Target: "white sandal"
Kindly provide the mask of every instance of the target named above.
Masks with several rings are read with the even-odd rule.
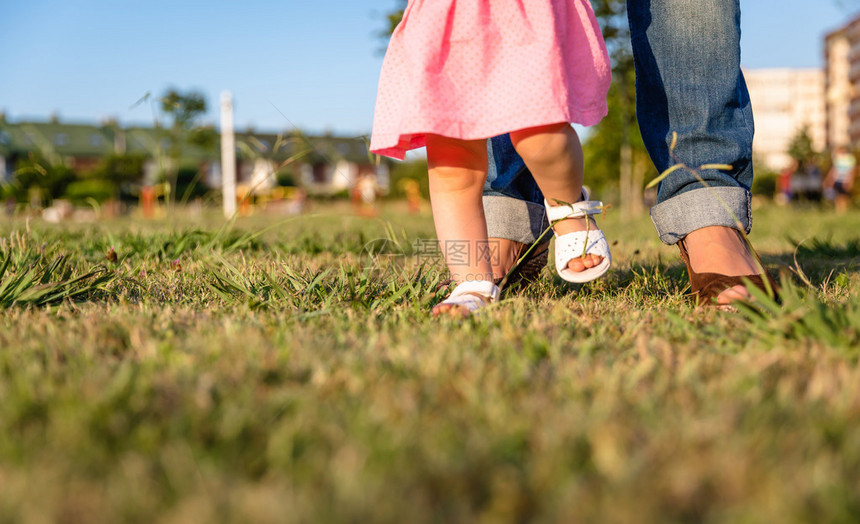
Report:
[[[555,262],[557,271],[560,277],[568,282],[583,283],[597,279],[606,273],[611,265],[611,256],[608,244],[604,235],[600,229],[590,229],[586,231],[573,232],[555,236]],[[553,225],[558,221],[569,218],[588,218],[589,216],[601,214],[603,210],[603,203],[599,201],[589,201],[587,192],[583,188],[581,201],[575,203],[552,206],[544,199],[548,221]],[[585,254],[590,254],[602,257],[602,262],[596,266],[579,272],[571,271],[568,267],[568,263],[575,258],[581,257]]]
[[[493,282],[481,280],[482,281],[469,281],[463,282],[456,286],[450,295],[436,306],[444,304],[465,308],[471,314],[484,307],[498,300],[500,293],[500,289]]]

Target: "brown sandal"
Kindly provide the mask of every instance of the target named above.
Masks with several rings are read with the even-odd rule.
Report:
[[[737,276],[729,276],[716,273],[697,273],[692,270],[689,255],[682,239],[678,243],[681,257],[685,264],[689,276],[691,287],[691,294],[698,306],[722,306],[726,304],[716,304],[716,298],[724,291],[738,285],[746,285],[745,280],[763,291],[768,292],[768,287],[760,274]],[[765,275],[772,291],[778,300],[779,287],[765,269]],[[764,267],[758,254],[750,247],[752,254],[761,266]]]
[[[549,242],[543,242],[535,247],[524,259],[520,264],[515,267],[511,273],[507,276],[507,281],[503,278],[498,280],[495,284],[500,285],[504,282],[502,287],[513,289],[519,286],[528,286],[537,280],[542,269],[547,265],[549,249]],[[518,261],[531,246],[525,243],[516,255]]]

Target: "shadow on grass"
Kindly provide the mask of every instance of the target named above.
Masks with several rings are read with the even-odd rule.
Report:
[[[668,297],[686,295],[689,291],[689,283],[684,264],[668,264],[657,262],[658,263],[634,264],[612,269],[605,277],[585,284],[571,284],[558,277],[553,269],[546,270],[540,279],[545,279],[547,285],[543,289],[555,298],[572,294],[582,299],[609,300],[624,296],[637,303],[644,303],[656,299],[661,300]]]
[[[549,288],[554,296],[560,296],[572,293],[584,298],[615,297],[625,295],[636,302],[648,303],[674,297],[688,299],[690,291],[690,282],[685,264],[678,262],[666,263],[661,260],[656,263],[634,263],[624,267],[613,269],[604,279],[580,285],[571,285],[554,275],[550,275]],[[835,260],[831,257],[802,257],[798,256],[798,261],[807,276],[814,285],[818,286],[832,278],[834,269],[852,267],[850,256]],[[791,280],[795,285],[804,285],[795,270],[795,257],[793,251],[774,254],[762,255],[762,261],[771,276],[778,281],[784,278]],[[857,272],[856,260],[850,272]]]
[[[789,238],[790,243],[798,247],[793,251],[771,255],[763,257],[766,266],[773,267],[778,266],[782,272],[790,271],[795,274],[800,270],[814,286],[818,287],[832,279],[834,275],[851,275],[860,273],[860,238],[850,240],[844,243],[838,243],[828,239],[811,239],[803,241],[797,241]]]
[[[860,238],[850,240],[843,244],[839,244],[829,239],[821,239],[817,238],[799,241],[789,238],[790,242],[797,247],[797,254],[798,258],[823,258],[844,260],[857,262],[860,261]]]

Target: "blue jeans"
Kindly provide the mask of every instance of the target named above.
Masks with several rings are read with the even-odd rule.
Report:
[[[628,13],[636,73],[637,114],[643,141],[659,173],[679,162],[695,167],[707,164],[729,164],[732,170],[702,170],[697,175],[686,169],[675,170],[658,187],[657,203],[651,210],[651,216],[661,241],[673,245],[694,230],[712,226],[742,227],[748,233],[751,225],[750,192],[753,175],[752,157],[753,119],[747,88],[740,68],[740,0],[628,0]],[[542,206],[542,196],[522,160],[512,148],[508,137],[497,137],[488,141],[490,168],[484,194],[489,236],[527,242],[534,241],[537,235],[527,235]],[[678,137],[675,149],[669,151],[674,131]]]

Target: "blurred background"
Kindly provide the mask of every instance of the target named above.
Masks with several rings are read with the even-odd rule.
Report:
[[[202,210],[221,207],[222,167],[219,97],[226,91],[233,93],[238,212],[243,213],[295,214],[318,200],[352,199],[356,213],[373,214],[387,201],[408,202],[409,210],[421,211],[426,193],[425,165],[420,150],[399,163],[367,154],[377,80],[387,38],[406,2],[399,0],[300,2],[296,0],[235,2],[223,0],[131,3],[102,0],[67,2],[35,0],[0,4],[0,69],[0,201],[7,216],[40,216],[49,221],[89,220],[126,214],[149,218],[164,216],[179,207]],[[836,155],[856,155],[860,135],[860,77],[860,0],[780,0],[742,0],[742,58],[756,118],[754,195],[786,205],[831,206],[827,180]],[[582,130],[588,166],[587,183],[627,215],[641,214],[654,199],[643,187],[656,175],[638,133],[624,0],[592,0],[613,59],[614,80],[610,95],[610,115],[597,127]]]

